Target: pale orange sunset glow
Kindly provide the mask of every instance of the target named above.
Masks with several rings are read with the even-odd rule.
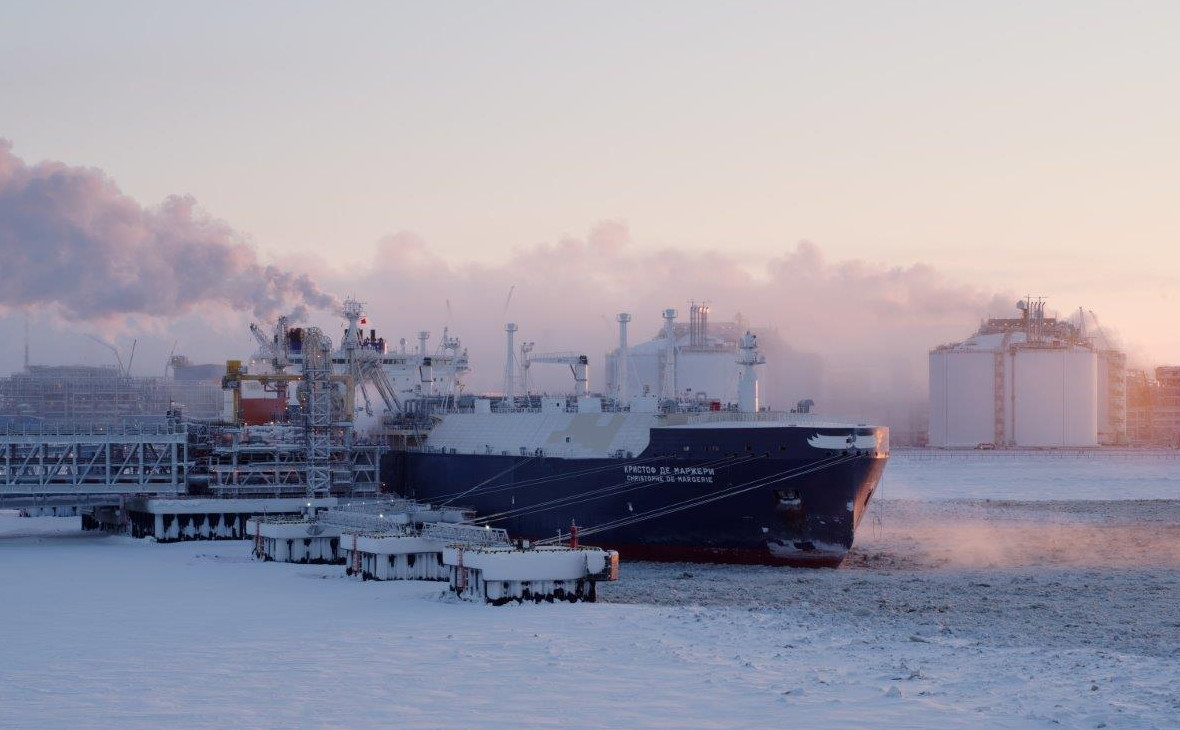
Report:
[[[1180,4],[1173,1],[698,0],[445,2],[7,0],[0,5],[0,384],[0,728],[816,728],[1168,728],[1180,725],[1180,326]]]

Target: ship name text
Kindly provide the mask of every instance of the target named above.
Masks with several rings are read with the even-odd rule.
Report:
[[[623,471],[627,478],[626,482],[709,483],[713,483],[715,472],[714,468],[702,467],[679,467],[635,465],[628,465],[623,467]]]

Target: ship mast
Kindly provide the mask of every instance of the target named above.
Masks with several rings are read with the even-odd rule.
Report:
[[[628,403],[628,376],[629,372],[628,365],[628,349],[627,334],[628,324],[631,320],[631,315],[627,313],[618,313],[617,318],[619,325],[619,354],[616,360],[616,383],[618,390],[619,408],[626,408]]]
[[[664,367],[661,392],[661,399],[665,401],[675,401],[678,391],[676,383],[676,346],[674,332],[674,325],[677,314],[677,310],[669,308],[664,310],[663,314],[664,322],[665,350]]]
[[[506,406],[510,409],[514,406],[515,398],[515,368],[516,370],[514,343],[514,335],[518,328],[515,323],[507,323],[505,327],[507,346],[504,386],[505,401]]]
[[[748,330],[742,337],[739,344],[739,356],[737,361],[742,367],[738,394],[739,408],[740,412],[756,412],[760,409],[759,388],[755,367],[766,363],[765,358],[758,349],[756,336]]]

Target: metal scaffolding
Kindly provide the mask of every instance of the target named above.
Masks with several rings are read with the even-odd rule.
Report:
[[[145,493],[173,495],[185,491],[188,462],[188,433],[184,423],[169,423],[165,425],[119,428],[75,427],[40,427],[33,429],[10,427],[0,432],[0,497]]]
[[[246,497],[372,497],[380,491],[380,458],[386,447],[355,438],[353,420],[356,373],[333,374],[332,342],[318,328],[300,330],[301,374],[267,373],[249,374],[239,361],[230,361],[225,368],[202,366],[205,371],[225,373],[219,385],[197,378],[207,376],[181,358],[173,360],[173,371],[185,373],[181,379],[131,377],[120,367],[26,367],[25,372],[0,380],[0,430],[0,460],[0,499],[7,505],[13,500],[118,500],[119,495]],[[241,384],[248,381],[298,383],[298,406],[282,401],[293,414],[289,423],[246,425],[241,422]],[[229,424],[222,420],[227,389],[234,395]]]
[[[306,329],[303,342],[304,359],[303,368],[303,384],[305,399],[306,480],[308,497],[327,496],[332,485],[332,413],[333,397],[331,342],[319,329],[314,327]]]
[[[54,424],[119,424],[126,420],[141,417],[160,417],[176,404],[193,418],[213,418],[220,413],[223,397],[219,387],[213,382],[130,376],[117,367],[71,366],[30,366],[26,370],[0,379],[0,415]]]
[[[197,473],[208,473],[208,491],[218,496],[303,496],[309,491],[308,449],[302,427],[287,425],[234,427],[216,426],[199,430],[195,439],[194,468]],[[379,464],[384,447],[374,444],[352,442],[346,429],[333,429],[330,435],[328,466],[331,493],[338,495],[374,495],[380,489]]]

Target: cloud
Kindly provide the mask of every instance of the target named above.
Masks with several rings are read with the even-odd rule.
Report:
[[[262,263],[253,247],[224,222],[208,216],[190,196],[171,196],[156,207],[144,207],[126,195],[100,170],[47,161],[31,166],[13,154],[10,143],[0,139],[0,307],[45,306],[67,320],[99,322],[121,319],[129,315],[170,318],[216,306],[269,317],[283,311],[305,316],[308,310],[332,307],[336,299],[322,291],[308,276]]]
[[[445,325],[469,347],[473,366],[468,390],[496,389],[502,378],[504,323],[517,322],[520,340],[536,342],[537,351],[577,350],[591,356],[593,382],[602,385],[602,355],[616,343],[615,313],[632,313],[632,343],[642,342],[661,328],[660,311],[674,306],[686,320],[689,300],[711,302],[713,323],[742,315],[750,324],[778,330],[780,344],[768,350],[767,383],[774,385],[772,405],[786,408],[798,397],[818,397],[834,410],[843,403],[893,419],[924,399],[927,349],[968,335],[983,315],[1008,312],[1014,298],[959,284],[924,263],[900,266],[861,260],[831,260],[809,240],[786,245],[759,261],[718,249],[713,251],[655,250],[634,241],[624,222],[604,220],[582,235],[515,248],[499,263],[467,263],[442,257],[421,236],[403,230],[378,240],[371,265],[358,272],[316,265],[317,278],[261,261],[254,247],[229,225],[206,214],[191,197],[174,196],[147,208],[122,193],[102,171],[51,162],[27,165],[0,139],[0,308],[38,308],[38,319],[140,332],[154,323],[170,323],[151,346],[167,354],[176,339],[193,358],[248,355],[249,337],[227,339],[211,330],[247,316],[266,321],[283,312],[299,317],[321,309],[314,319],[334,333],[336,300],[324,290],[356,293],[386,338],[414,340],[418,329],[431,329],[436,344]],[[569,387],[558,368],[534,376],[538,387]],[[227,319],[217,313],[229,310],[243,315]]]
[[[662,309],[674,306],[686,320],[689,299],[711,301],[714,322],[741,314],[753,324],[777,328],[792,350],[818,353],[832,373],[850,367],[878,372],[875,383],[862,383],[861,395],[873,388],[887,390],[897,384],[899,370],[910,389],[896,395],[911,400],[924,394],[926,358],[929,347],[970,334],[981,316],[1010,308],[1012,298],[957,284],[927,265],[893,266],[858,260],[829,261],[818,245],[803,240],[758,263],[723,252],[652,251],[634,243],[625,224],[604,220],[583,236],[518,248],[500,264],[453,262],[439,256],[422,237],[406,231],[385,237],[377,244],[377,256],[361,279],[339,279],[338,286],[361,294],[379,327],[411,337],[419,329],[447,324],[471,348],[474,388],[495,388],[502,378],[504,322],[519,323],[521,339],[537,342],[537,350],[583,350],[600,369],[603,353],[616,343],[615,313],[627,311],[634,315],[632,342],[640,342],[658,331]]]

